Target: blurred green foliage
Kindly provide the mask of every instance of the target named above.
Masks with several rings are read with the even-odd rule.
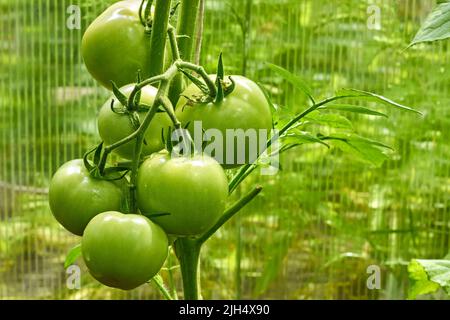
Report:
[[[392,146],[395,152],[379,167],[359,161],[335,148],[329,150],[321,145],[306,145],[288,152],[282,157],[282,170],[277,176],[260,176],[257,172],[237,190],[237,196],[257,182],[265,186],[262,194],[210,240],[202,253],[202,290],[204,298],[353,299],[373,299],[406,298],[408,288],[407,263],[414,258],[438,260],[449,252],[450,134],[450,54],[448,41],[425,45],[421,44],[405,50],[434,4],[431,0],[368,1],[266,0],[206,0],[206,14],[201,61],[210,72],[215,71],[218,55],[223,52],[226,72],[245,74],[265,86],[277,106],[289,106],[295,113],[308,107],[308,97],[274,73],[266,62],[279,65],[301,76],[321,99],[340,88],[349,87],[376,92],[425,112],[422,117],[382,107],[376,110],[388,114],[389,118],[342,112],[353,124],[357,132]],[[47,204],[46,187],[52,173],[65,161],[78,157],[98,143],[95,116],[109,93],[94,82],[84,68],[79,50],[83,29],[112,1],[24,0],[0,0],[0,214],[0,298],[130,299],[161,298],[159,292],[149,285],[127,293],[101,286],[90,277],[79,260],[83,275],[80,290],[69,290],[66,286],[67,276],[63,267],[65,255],[80,239],[61,229],[51,215]],[[82,30],[66,29],[67,7],[74,4],[80,6],[82,14]],[[367,286],[369,265],[379,266],[381,271],[381,289],[372,291]],[[180,288],[180,275],[175,265],[161,272],[167,283],[172,269],[175,284]],[[444,293],[439,292],[423,298],[445,298]],[[374,107],[371,103],[361,101],[361,106]],[[372,18],[379,8],[379,20]]]

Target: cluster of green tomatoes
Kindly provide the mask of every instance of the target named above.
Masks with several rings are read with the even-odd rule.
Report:
[[[91,275],[105,285],[127,290],[135,288],[147,282],[158,273],[165,261],[171,241],[179,237],[197,237],[212,227],[224,212],[228,195],[228,182],[224,169],[214,158],[200,152],[193,155],[173,157],[165,148],[162,132],[172,126],[172,121],[166,112],[157,112],[147,129],[138,171],[136,188],[137,212],[126,212],[130,186],[127,175],[114,179],[93,175],[83,159],[72,160],[62,165],[53,176],[49,190],[49,200],[52,213],[58,222],[71,233],[82,237],[81,244],[83,259]],[[128,97],[135,86],[137,70],[141,70],[144,79],[149,65],[149,39],[139,15],[141,0],[119,1],[101,14],[87,29],[82,39],[82,55],[89,73],[107,89],[111,89],[111,80],[119,86],[122,93]],[[228,129],[271,129],[272,123],[270,106],[260,88],[253,81],[241,76],[233,76],[234,90],[218,103],[213,101],[201,102],[202,91],[194,84],[187,86],[175,107],[175,113],[180,122],[191,131],[190,123],[197,120],[202,122],[204,128],[215,128],[221,131]],[[117,112],[118,101],[112,95],[100,109],[97,120],[99,133],[104,145],[110,145],[132,134],[136,129],[126,112]],[[135,141],[130,141],[112,151],[121,158],[133,161]],[[151,106],[155,100],[157,89],[149,85],[140,90],[140,104]],[[138,112],[140,120],[145,117],[147,110],[143,109]],[[225,168],[236,167],[239,164],[228,164]]]

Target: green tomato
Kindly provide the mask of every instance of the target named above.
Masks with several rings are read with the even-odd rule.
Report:
[[[181,236],[193,236],[201,234],[213,226],[224,211],[228,192],[227,178],[221,166],[213,159],[207,156],[177,157],[171,158],[167,152],[160,152],[145,160],[139,168],[137,182],[137,199],[140,210],[163,228],[169,234]]]
[[[184,125],[189,123],[188,128],[197,145],[197,141],[202,141],[203,130],[195,130],[195,121],[201,121],[201,128],[207,132],[210,129],[216,129],[221,135],[221,145],[217,145],[217,148],[212,148],[217,139],[210,139],[214,141],[207,144],[203,150],[209,155],[213,157],[226,168],[231,168],[253,162],[259,154],[263,151],[272,126],[271,107],[263,92],[256,83],[242,76],[231,76],[235,83],[235,89],[219,103],[210,102],[208,103],[195,101],[203,95],[200,89],[194,84],[189,85],[182,94],[176,106],[176,114],[178,118]],[[211,79],[215,80],[216,76],[212,75]]]
[[[86,169],[82,159],[77,159],[68,162],[61,166],[54,175],[51,180],[49,190],[49,202],[52,214],[61,225],[69,231],[77,235],[82,235],[85,228],[88,223],[93,217],[102,212],[112,210],[121,210],[126,201],[126,182],[124,179],[116,181],[109,181],[93,178]]]
[[[99,134],[106,145],[110,145],[132,134],[135,130],[128,115],[116,113],[111,110],[111,99],[114,99],[116,108],[120,103],[113,96],[105,102],[100,111],[98,117],[98,126]],[[145,133],[145,142],[142,147],[142,156],[148,155],[164,148],[162,137],[162,132],[167,133],[172,123],[166,112],[162,113],[156,113]],[[113,150],[113,151],[125,159],[133,159],[134,155],[135,140],[133,140]],[[141,91],[141,97],[140,102],[148,105],[152,105],[158,90],[151,86],[146,86]],[[134,84],[129,84],[120,89],[123,94],[129,96],[134,87]],[[146,115],[146,110],[138,113],[141,123]]]
[[[145,32],[145,28],[142,24],[139,17],[139,8],[142,0],[130,0],[116,2],[108,8],[90,24],[83,36],[81,46],[81,53],[87,68],[90,73],[100,84],[111,90],[111,79],[119,87],[136,81],[139,70],[143,79],[149,77],[150,55],[150,35]]]
[[[144,216],[135,214],[123,214],[119,212],[111,211],[99,214],[90,221],[86,228],[81,242],[83,259],[92,276],[104,285],[127,290],[133,289],[143,284],[156,275],[163,265],[168,253],[168,241],[167,236],[161,228]]]

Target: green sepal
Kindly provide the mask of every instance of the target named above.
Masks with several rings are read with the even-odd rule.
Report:
[[[103,148],[103,143],[104,145],[103,141],[102,141],[95,150],[94,157],[94,164],[97,165],[100,161],[101,155]]]
[[[64,264],[64,268],[66,269],[71,265],[80,257],[82,253],[81,248],[81,244],[77,244],[77,245],[71,248],[67,254],[65,260]]]
[[[151,34],[152,21],[150,17],[152,4],[153,4],[153,0],[148,0],[146,5],[144,14],[145,24],[145,31],[147,34]]]
[[[170,19],[174,16],[180,4],[180,1],[179,1],[171,8],[170,13]]]
[[[145,22],[142,14],[143,8],[143,6],[146,0],[142,0],[140,6],[139,5],[139,9],[138,13],[141,24],[145,27]]]
[[[117,109],[114,105],[115,103],[115,99],[111,99],[110,108],[113,113],[120,114],[124,114],[128,111],[127,110],[125,107],[121,106],[118,108]]]
[[[136,94],[133,102],[133,106],[138,106],[141,98],[141,90],[139,90]],[[139,69],[137,73],[137,78],[136,82],[138,85],[141,81],[141,72]]]
[[[104,180],[111,181],[120,180],[124,178],[128,173],[130,170],[129,168],[120,166],[115,166],[117,167],[109,167],[105,169],[103,175],[102,179]],[[123,173],[119,175],[117,175],[115,174],[118,173]]]
[[[169,213],[156,213],[152,214],[146,214],[145,216],[149,218],[154,218],[163,216],[172,215]]]
[[[223,64],[222,53],[220,53],[218,63],[216,80],[215,83],[217,88],[217,92],[215,100],[215,103],[219,103],[223,101],[224,97],[223,87],[222,84],[224,76],[224,71]]]
[[[209,90],[207,86],[200,80],[189,73],[183,70],[180,71],[195,85],[206,95],[209,95]]]
[[[92,165],[89,161],[88,159],[90,154],[96,151],[98,147],[97,145],[96,147],[90,150],[83,155],[83,161],[85,168],[89,171],[87,172],[91,173],[95,170],[96,166]]]
[[[128,100],[126,96],[121,92],[117,86],[114,81],[111,81],[112,86],[112,90],[114,95],[124,107],[127,107]]]
[[[234,80],[230,75],[228,78],[230,80],[231,84],[230,86],[225,87],[224,92],[224,97],[226,97],[234,91],[236,84]]]

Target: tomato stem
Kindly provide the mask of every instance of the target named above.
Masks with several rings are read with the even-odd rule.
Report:
[[[182,275],[184,298],[186,300],[199,300],[199,272],[198,272],[200,252],[203,245],[194,239],[184,238],[179,238],[175,241],[174,246],[175,252],[180,263],[180,267]]]
[[[163,72],[165,49],[166,41],[166,36],[160,36],[165,34],[167,29],[171,8],[171,1],[163,0],[156,0],[155,9],[152,25],[150,53],[150,61],[151,61],[149,73],[151,77],[152,76],[160,74]]]
[[[200,0],[182,0],[177,24],[177,33],[183,36],[178,39],[179,50],[181,59],[187,61],[191,61],[193,44],[194,40],[197,17]],[[177,75],[172,82],[169,97],[173,104],[176,105],[183,86],[181,75]]]
[[[206,232],[199,238],[196,240],[199,244],[203,244],[205,242],[221,227],[228,221],[238,212],[258,195],[262,190],[262,186],[257,186],[249,192],[247,194],[237,201],[230,207],[225,211],[221,217],[213,227]]]
[[[266,145],[266,149],[270,147],[275,141],[303,118],[320,107],[336,100],[353,97],[349,95],[347,96],[336,96],[325,99],[319,102],[314,104],[302,112],[297,115],[293,118],[285,125],[278,132],[276,137],[273,136],[269,138]],[[231,194],[239,185],[239,184],[258,166],[254,164],[257,162],[258,158],[253,161],[253,163],[247,164],[241,167],[237,173],[233,177],[229,183],[229,193]]]
[[[174,298],[170,293],[169,291],[165,286],[160,275],[158,273],[158,275],[151,279],[151,280],[160,291],[163,295],[166,300],[174,300]]]

